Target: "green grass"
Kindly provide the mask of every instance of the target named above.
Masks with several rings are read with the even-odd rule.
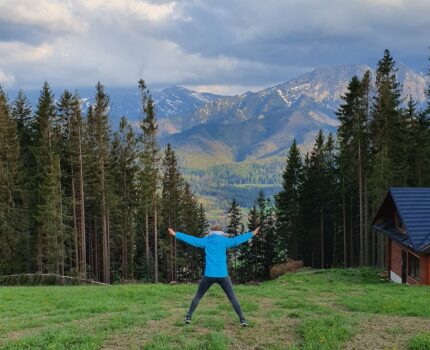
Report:
[[[240,328],[235,314],[220,288],[216,285],[208,292],[195,312],[192,325],[183,325],[183,319],[189,303],[196,290],[196,285],[155,285],[151,284],[102,286],[39,287],[0,287],[0,349],[204,349],[342,349],[346,347],[358,349],[372,348],[372,344],[379,344],[377,348],[418,350],[430,349],[430,318],[429,287],[397,285],[381,280],[376,269],[368,268],[357,269],[309,270],[287,275],[259,286],[236,285],[235,290],[249,322],[249,328]]]
[[[423,333],[418,335],[411,338],[408,344],[408,349],[413,350],[430,350],[430,334],[428,331],[427,333]]]

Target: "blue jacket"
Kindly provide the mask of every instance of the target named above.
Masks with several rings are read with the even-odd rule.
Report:
[[[188,244],[196,247],[205,249],[205,271],[204,275],[207,277],[224,277],[228,276],[227,267],[227,262],[226,253],[227,249],[235,247],[249,240],[254,235],[250,232],[230,238],[228,238],[218,234],[210,234],[202,238],[191,236],[180,232],[176,232],[176,238]]]

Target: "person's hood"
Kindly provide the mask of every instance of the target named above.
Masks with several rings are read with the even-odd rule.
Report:
[[[229,235],[222,231],[209,231],[209,234],[207,235],[216,235],[227,236]]]

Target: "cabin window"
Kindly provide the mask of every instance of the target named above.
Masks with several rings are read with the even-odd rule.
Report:
[[[419,279],[419,257],[409,253],[408,256],[409,256],[408,267],[408,274],[413,277],[417,279]]]

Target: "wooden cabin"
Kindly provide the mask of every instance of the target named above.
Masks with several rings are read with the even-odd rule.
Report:
[[[430,285],[430,188],[398,188],[394,187],[389,190],[372,224],[376,234],[381,234],[387,237],[388,244],[386,248],[386,264],[390,279],[394,282],[412,284],[421,284]]]

